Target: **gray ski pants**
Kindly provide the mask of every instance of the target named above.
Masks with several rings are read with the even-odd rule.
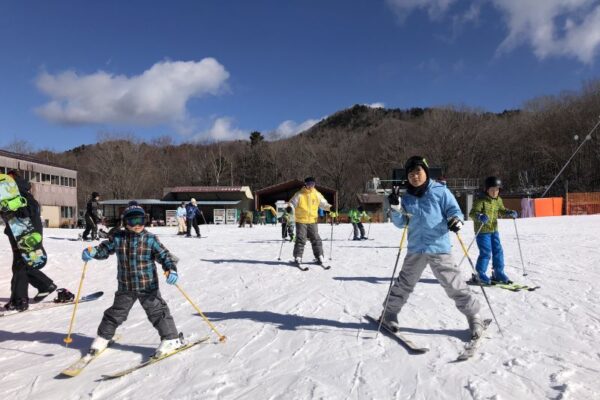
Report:
[[[97,335],[109,340],[113,337],[117,328],[126,320],[133,305],[138,299],[146,314],[149,320],[157,330],[161,339],[175,339],[179,336],[173,319],[166,303],[161,296],[159,290],[154,290],[146,292],[116,291],[113,305],[104,312],[103,318],[98,328]]]
[[[454,263],[450,254],[432,254],[408,253],[405,258],[399,276],[394,282],[390,292],[386,313],[398,314],[406,302],[420,278],[428,263],[433,273],[450,298],[454,300],[459,311],[468,317],[478,313],[480,309],[480,303],[468,289],[466,283],[461,277],[459,269]]]
[[[322,241],[319,235],[318,230],[318,224],[310,224],[296,223],[296,240],[293,252],[293,257],[302,257],[307,238],[310,240],[314,256],[317,260],[323,254]]]

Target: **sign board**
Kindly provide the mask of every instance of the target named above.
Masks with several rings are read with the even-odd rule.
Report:
[[[214,208],[213,213],[214,224],[224,224],[226,223],[225,218],[225,209],[215,209]]]

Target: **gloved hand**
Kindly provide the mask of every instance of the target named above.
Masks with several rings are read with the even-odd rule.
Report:
[[[388,196],[388,200],[390,205],[398,205],[401,203],[399,202],[400,188],[398,187],[394,187],[393,186],[392,191]]]
[[[85,248],[82,253],[82,260],[85,262],[87,262],[93,259],[97,252],[96,248],[94,247],[88,246],[90,247]]]
[[[518,215],[517,211],[513,210],[507,210],[506,213],[507,216],[511,218],[515,219],[519,216]]]
[[[169,284],[173,285],[177,283],[178,279],[178,275],[176,271],[174,270],[169,270],[167,274],[166,282]]]
[[[457,216],[453,216],[448,219],[447,225],[449,230],[456,233],[460,231],[461,227],[463,226],[463,222]]]
[[[485,214],[481,213],[477,215],[477,220],[483,224],[487,224],[485,223],[489,222],[489,217]]]

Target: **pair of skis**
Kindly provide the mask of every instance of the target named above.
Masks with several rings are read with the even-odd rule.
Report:
[[[309,269],[308,265],[317,265],[321,266],[324,270],[329,270],[332,266],[324,263],[320,263],[316,261],[314,261],[311,263],[301,263],[293,261],[291,261],[291,265],[292,265],[298,268],[302,271],[308,271]]]
[[[202,338],[185,344],[181,347],[167,354],[160,357],[152,357],[141,363],[132,367],[112,374],[103,375],[101,380],[109,380],[118,378],[129,374],[140,369],[157,363],[169,357],[207,341],[210,338],[207,336]],[[89,351],[90,352],[62,371],[61,375],[68,377],[74,377],[79,375],[88,365],[102,354],[106,349],[98,352]],[[109,344],[109,347],[119,340],[119,337],[115,337]]]
[[[481,284],[485,287],[494,287],[507,290],[514,292],[525,291],[534,291],[540,288],[540,286],[531,286],[514,283],[493,282],[490,284]],[[468,285],[479,286],[478,282],[472,279],[466,282]]]
[[[415,354],[423,354],[430,350],[426,347],[421,347],[405,336],[399,331],[390,327],[385,324],[381,324],[384,333],[406,347],[409,351]],[[464,348],[458,356],[455,362],[465,361],[471,358],[475,355],[478,348],[479,348],[480,342],[486,329],[488,328],[492,321],[490,318],[483,321],[483,332],[478,338],[472,338],[469,342],[465,344]],[[379,326],[380,320],[369,315],[365,315],[365,318],[370,322]]]

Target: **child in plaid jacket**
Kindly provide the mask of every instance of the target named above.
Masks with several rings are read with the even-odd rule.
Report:
[[[90,352],[98,352],[105,348],[114,335],[116,330],[127,318],[130,310],[135,302],[139,301],[146,313],[149,320],[157,330],[161,338],[161,343],[155,355],[159,357],[178,348],[183,344],[167,305],[161,296],[158,284],[158,275],[155,261],[160,262],[167,277],[167,283],[175,284],[178,279],[176,266],[177,260],[161,243],[155,235],[145,230],[145,213],[142,207],[134,204],[129,206],[123,213],[123,221],[126,229],[117,231],[112,239],[104,241],[96,247],[88,247],[83,251],[82,259],[87,262],[93,259],[102,260],[106,259],[113,254],[117,254],[118,268],[118,286],[113,305],[105,311],[97,332],[98,336],[91,345]]]

